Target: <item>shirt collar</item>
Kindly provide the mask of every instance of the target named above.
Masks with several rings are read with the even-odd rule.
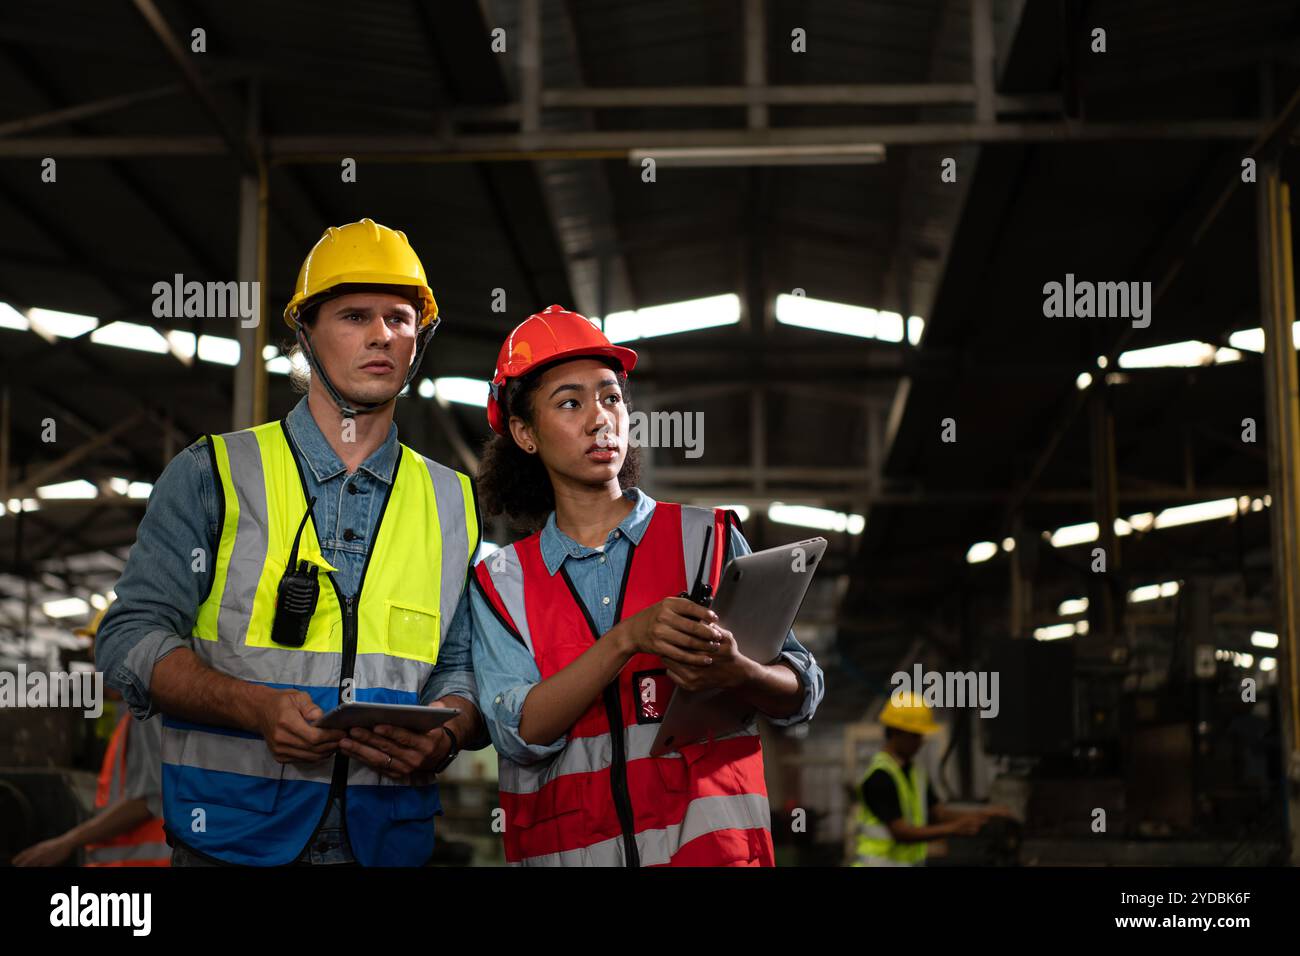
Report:
[[[541,552],[549,574],[554,575],[566,557],[580,558],[595,553],[595,549],[583,546],[557,528],[555,512],[552,510],[540,535]],[[633,508],[615,529],[619,535],[627,537],[635,545],[639,545],[654,511],[656,501],[647,494],[636,488],[628,488],[622,495],[633,502]],[[612,530],[606,540],[607,545],[617,538]]]
[[[346,467],[325,438],[308,407],[305,395],[287,415],[285,421],[299,452],[312,472],[317,482],[324,482],[346,471]],[[398,453],[397,429],[395,423],[391,423],[385,442],[358,467],[384,483],[390,483]]]

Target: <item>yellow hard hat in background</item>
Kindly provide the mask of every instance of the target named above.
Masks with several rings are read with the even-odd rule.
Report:
[[[341,285],[358,284],[400,287],[403,291],[413,289],[421,301],[421,312],[418,326],[422,328],[437,320],[438,308],[421,263],[404,233],[365,218],[360,221],[326,229],[301,266],[293,295],[284,312],[285,323],[296,329],[303,308]]]
[[[892,694],[882,711],[879,718],[883,725],[907,732],[924,735],[938,731],[941,727],[934,721],[931,709],[924,702],[920,694],[913,692],[898,695],[901,699],[897,704]]]
[[[74,629],[73,633],[78,636],[85,637],[95,637],[111,602],[96,612],[89,624]]]

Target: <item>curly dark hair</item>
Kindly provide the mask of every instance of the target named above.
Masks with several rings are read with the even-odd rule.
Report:
[[[479,500],[483,518],[504,514],[515,528],[528,532],[540,531],[555,506],[554,493],[549,475],[539,455],[526,453],[508,433],[504,435],[494,434],[484,445],[477,478]],[[534,421],[533,397],[539,386],[542,374],[556,363],[551,363],[516,379],[509,380],[503,390],[501,403],[504,420],[515,414],[531,426]],[[639,449],[629,445],[618,478],[621,489],[636,487],[640,473]],[[625,402],[629,408],[626,373],[616,364],[598,356],[591,356],[607,363],[614,371]]]

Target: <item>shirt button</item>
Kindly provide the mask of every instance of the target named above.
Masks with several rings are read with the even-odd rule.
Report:
[[[617,529],[613,531],[613,537],[617,538],[620,537],[621,532]]]
[[[347,486],[348,493],[351,495],[355,495],[360,493],[360,489],[354,484],[349,483]]]
[[[606,562],[606,556],[602,554],[599,559],[599,563],[603,563],[602,564]]]
[[[343,536],[345,541],[353,541],[359,539],[359,536],[353,529],[349,528],[344,530]]]
[[[610,597],[605,595],[602,599],[602,605],[610,605]]]

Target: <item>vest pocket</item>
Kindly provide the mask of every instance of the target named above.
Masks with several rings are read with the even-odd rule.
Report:
[[[182,801],[199,805],[208,804],[266,814],[274,811],[285,767],[272,757],[263,739],[188,731],[182,749],[181,760],[184,770],[179,776],[177,792]]]
[[[531,831],[551,825],[565,818],[564,827],[569,828],[581,825],[583,808],[580,804],[556,800],[556,793],[553,782],[532,794],[522,795],[512,795],[514,806],[506,812],[505,827]]]
[[[389,819],[396,821],[430,820],[441,813],[442,809],[438,789],[434,786],[423,787],[402,785],[382,788],[388,792],[387,797],[389,804]]]
[[[684,793],[689,789],[690,773],[690,761],[683,756],[665,755],[650,758],[653,762],[664,790],[669,793]]]
[[[423,661],[431,664],[436,663],[440,644],[439,615],[437,611],[407,603],[388,600],[386,644],[387,653],[394,656]]]

